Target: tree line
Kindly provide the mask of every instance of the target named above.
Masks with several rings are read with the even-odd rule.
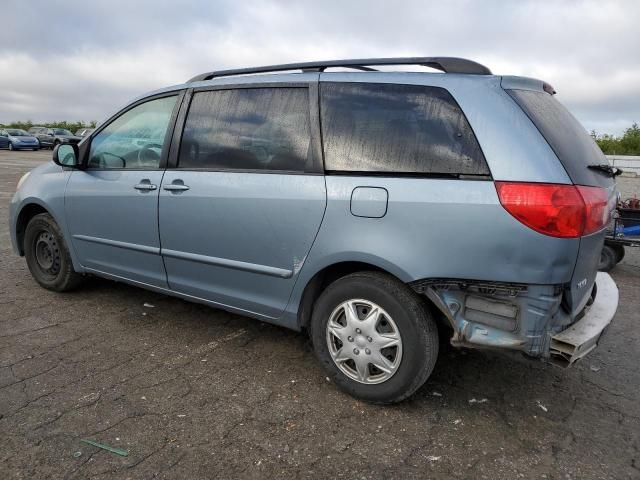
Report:
[[[637,123],[633,123],[631,127],[627,128],[624,132],[622,136],[615,136],[607,134],[603,134],[601,135],[594,131],[591,132],[591,135],[604,153],[610,155],[631,155],[640,156],[640,128]]]

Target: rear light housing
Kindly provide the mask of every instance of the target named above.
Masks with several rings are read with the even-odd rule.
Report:
[[[522,223],[536,231],[545,235],[562,238],[575,238],[591,234],[603,229],[608,224],[610,217],[610,209],[608,205],[608,193],[606,189],[599,187],[557,184],[510,182],[495,182],[498,195],[502,206],[513,216]]]

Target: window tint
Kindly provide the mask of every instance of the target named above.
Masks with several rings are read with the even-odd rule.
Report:
[[[476,139],[464,115],[450,94],[443,88],[407,85],[350,83],[321,83],[321,104],[323,137],[325,152],[325,169],[332,171],[382,172],[449,174],[479,174],[486,175],[490,173]]]
[[[149,101],[129,110],[110,123],[92,139],[88,165],[89,168],[116,168],[149,169],[158,168],[163,148],[165,136],[176,101],[177,96],[172,96]]]
[[[612,178],[587,168],[588,165],[607,164],[607,159],[595,142],[580,123],[563,105],[552,96],[545,92],[526,90],[506,90],[528,116],[545,138],[561,162],[573,182],[580,185],[607,186],[613,183]]]
[[[311,167],[308,93],[306,88],[251,88],[200,92],[194,94],[185,125],[180,151],[179,168],[237,169],[299,171],[309,171]]]

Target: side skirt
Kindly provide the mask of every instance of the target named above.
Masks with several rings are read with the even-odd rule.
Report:
[[[215,302],[198,297],[155,286],[116,275],[111,274],[90,268],[83,267],[84,272],[92,274],[99,277],[120,282],[170,296],[176,297],[190,302],[203,304],[215,308],[230,312],[236,314],[253,318],[265,322],[295,330],[291,325],[280,318],[274,318],[254,312]]]

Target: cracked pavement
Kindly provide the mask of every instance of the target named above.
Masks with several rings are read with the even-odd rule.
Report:
[[[30,276],[24,260],[11,252],[8,231],[8,205],[20,175],[50,158],[50,152],[0,152],[0,478],[270,478],[467,478],[471,479],[556,478],[640,478],[640,296],[640,253],[628,250],[626,258],[612,273],[621,293],[618,313],[595,352],[572,369],[564,370],[517,356],[444,348],[431,378],[411,399],[393,407],[372,406],[352,399],[328,382],[303,335],[254,320],[117,283],[91,278],[76,293],[56,294],[40,288]],[[126,458],[79,442],[86,438],[130,451]],[[640,191],[640,179],[621,179],[621,188],[627,196]]]

